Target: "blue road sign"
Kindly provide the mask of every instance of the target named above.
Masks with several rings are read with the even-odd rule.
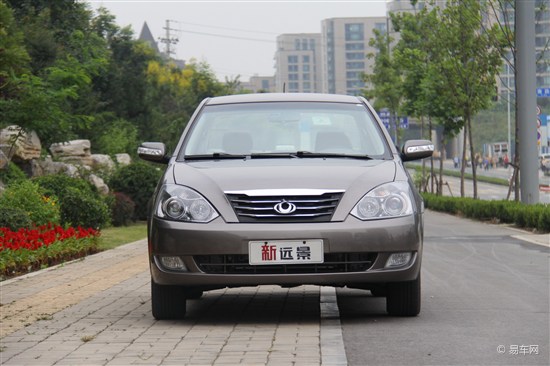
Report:
[[[409,128],[409,124],[408,117],[399,117],[400,127],[402,129],[407,129]]]
[[[537,97],[550,97],[550,88],[537,88],[536,91]]]
[[[382,123],[383,123],[387,130],[390,130],[390,121],[391,115],[389,111],[385,109],[378,112],[379,117]],[[408,129],[409,127],[409,123],[408,118],[407,116],[403,116],[401,117],[397,117],[399,121],[399,128],[404,129]]]

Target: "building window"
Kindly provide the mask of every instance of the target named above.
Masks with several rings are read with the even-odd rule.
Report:
[[[385,34],[386,32],[386,23],[375,23],[375,29],[381,33],[381,34]]]
[[[365,58],[365,56],[363,52],[347,52],[346,55],[346,60],[361,60]]]
[[[300,46],[301,44],[299,39],[295,39],[295,50],[300,50]]]
[[[308,64],[304,64],[302,67],[303,72],[309,72],[310,70],[310,65]]]
[[[306,90],[307,88],[308,92],[311,88],[311,83],[309,82],[304,82],[303,85],[303,89]]]
[[[299,80],[299,75],[297,74],[289,74],[288,77],[289,80]]]
[[[298,72],[298,65],[288,65],[288,72]]]
[[[296,55],[289,55],[288,58],[288,63],[290,64],[294,63],[298,63],[298,56]]]
[[[354,71],[350,71],[346,72],[346,78],[349,79],[360,79],[362,74],[362,72]]]
[[[306,39],[302,39],[302,50],[307,50],[308,48],[308,40]]]
[[[363,70],[365,67],[365,62],[346,62],[346,69],[359,69]]]
[[[349,24],[345,24],[345,40],[348,41],[360,41],[364,40],[364,25],[361,23],[353,23]]]
[[[294,91],[294,92],[298,91],[299,87],[299,83],[297,82],[289,82],[289,91]]]
[[[364,50],[365,48],[365,44],[363,43],[346,43],[346,50]]]
[[[310,61],[310,56],[308,55],[303,55],[302,58],[302,62],[305,63],[309,63]]]
[[[309,42],[309,49],[311,50],[315,50],[315,39],[310,39]]]
[[[359,80],[353,80],[351,81],[347,81],[346,84],[347,88],[360,88],[364,86],[364,82],[363,82]]]
[[[271,89],[270,88],[269,84],[269,80],[262,80],[262,89],[267,90]]]
[[[302,79],[305,80],[310,80],[311,74],[307,73],[303,73],[305,74],[302,74]]]

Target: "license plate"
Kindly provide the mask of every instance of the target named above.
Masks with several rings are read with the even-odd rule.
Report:
[[[249,264],[254,265],[285,264],[296,264],[323,263],[323,241],[319,239],[310,239],[312,240],[256,241],[249,241]]]

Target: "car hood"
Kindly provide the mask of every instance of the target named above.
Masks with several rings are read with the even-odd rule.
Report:
[[[343,209],[347,214],[363,195],[378,185],[395,180],[396,172],[396,163],[392,160],[321,159],[263,159],[261,160],[225,160],[176,163],[172,166],[174,182],[194,189],[200,193],[214,205],[226,219],[234,214],[228,203],[225,193],[239,191],[289,189],[314,189],[346,192],[340,201],[339,210]]]

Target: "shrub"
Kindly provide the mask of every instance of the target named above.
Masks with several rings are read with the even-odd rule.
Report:
[[[29,216],[22,208],[14,207],[2,207],[0,210],[0,227],[8,228],[14,231],[16,231],[22,228],[27,228],[32,226],[31,220]]]
[[[3,209],[14,209],[19,208],[27,214],[31,222],[36,225],[44,225],[50,223],[56,224],[60,223],[59,207],[56,196],[46,196],[39,185],[29,180],[25,180],[18,184],[9,186],[0,197],[0,206]]]
[[[495,219],[500,222],[513,224],[520,227],[537,229],[542,232],[550,232],[550,206],[542,204],[532,205],[526,205],[520,202],[506,201],[497,201],[475,200],[471,198],[465,198],[443,197],[432,194],[424,193],[422,195],[424,199],[426,208],[439,211],[462,215],[471,218],[485,220],[491,220]]]
[[[64,225],[73,226],[79,226],[89,228],[99,229],[106,226],[110,223],[110,211],[106,203],[99,198],[84,194],[81,190],[75,188],[69,187],[63,195],[63,199],[60,210],[61,212],[61,221]]]
[[[134,216],[135,208],[135,204],[130,197],[123,193],[119,192],[115,192],[113,195],[113,200],[111,208],[111,214],[112,224],[115,226],[125,226],[129,224],[132,220]]]
[[[152,165],[141,162],[137,162],[126,166],[120,167],[113,175],[110,180],[109,185],[113,191],[122,192],[129,196],[135,204],[135,211],[134,218],[144,221],[147,217],[147,209],[148,203],[152,196],[159,180],[162,174],[160,170]]]
[[[57,196],[60,201],[62,201],[65,194],[68,190],[68,188],[74,188],[89,196],[99,197],[96,187],[86,180],[84,179],[71,177],[62,173],[57,174],[52,174],[33,178],[33,181],[39,184],[39,186],[43,188],[45,194]]]
[[[0,181],[4,183],[7,186],[13,183],[16,183],[27,179],[27,177],[23,171],[15,164],[13,162],[9,162],[5,169],[0,169]]]

